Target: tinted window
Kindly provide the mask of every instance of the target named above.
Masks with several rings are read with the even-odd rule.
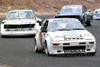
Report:
[[[87,11],[87,9],[84,5],[83,8],[83,13]]]
[[[46,32],[47,30],[48,25],[48,21],[47,20],[43,22],[45,23],[42,24],[41,30],[42,32]]]
[[[82,13],[82,8],[77,6],[70,6],[63,8],[60,13],[80,13],[78,14]]]

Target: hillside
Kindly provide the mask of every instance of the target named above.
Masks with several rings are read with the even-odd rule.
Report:
[[[99,8],[100,8],[100,0],[0,0],[0,12],[6,12],[13,9],[31,9],[35,11],[36,12],[37,12],[41,13],[39,12],[44,13],[51,13],[49,14],[54,13],[60,12],[58,11],[60,10],[62,6],[72,4],[80,4],[85,5],[88,9],[92,9],[93,10]]]

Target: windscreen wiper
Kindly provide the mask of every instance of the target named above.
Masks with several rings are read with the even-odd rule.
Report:
[[[73,29],[71,29],[59,29],[59,31],[69,31]]]
[[[74,28],[71,30],[84,30],[86,29],[80,28]]]

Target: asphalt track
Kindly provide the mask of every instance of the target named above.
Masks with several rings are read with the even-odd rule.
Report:
[[[0,63],[2,63],[10,65],[16,67],[100,67],[100,20],[96,20],[92,22],[92,26],[90,27],[86,27],[86,29],[92,33],[96,38],[97,42],[97,52],[95,56],[58,56],[54,57],[50,56],[49,57],[44,54],[46,53],[35,53],[34,50],[34,38],[32,37],[20,37],[8,38],[4,38],[0,37]],[[41,16],[40,18],[44,19],[54,17],[52,16]],[[0,23],[2,20],[4,19],[0,19]]]

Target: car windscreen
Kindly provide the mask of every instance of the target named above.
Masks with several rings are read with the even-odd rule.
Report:
[[[21,19],[34,19],[33,13],[30,11],[14,11],[9,13],[7,18],[8,20]]]
[[[82,12],[82,8],[81,7],[71,6],[72,7],[67,7],[62,9],[60,13],[76,13],[81,14]]]
[[[55,22],[50,22],[48,26],[48,31],[63,31],[76,30],[85,30],[85,28],[81,23],[80,21],[59,21]]]
[[[100,14],[100,10],[96,11],[94,11],[94,14]]]

